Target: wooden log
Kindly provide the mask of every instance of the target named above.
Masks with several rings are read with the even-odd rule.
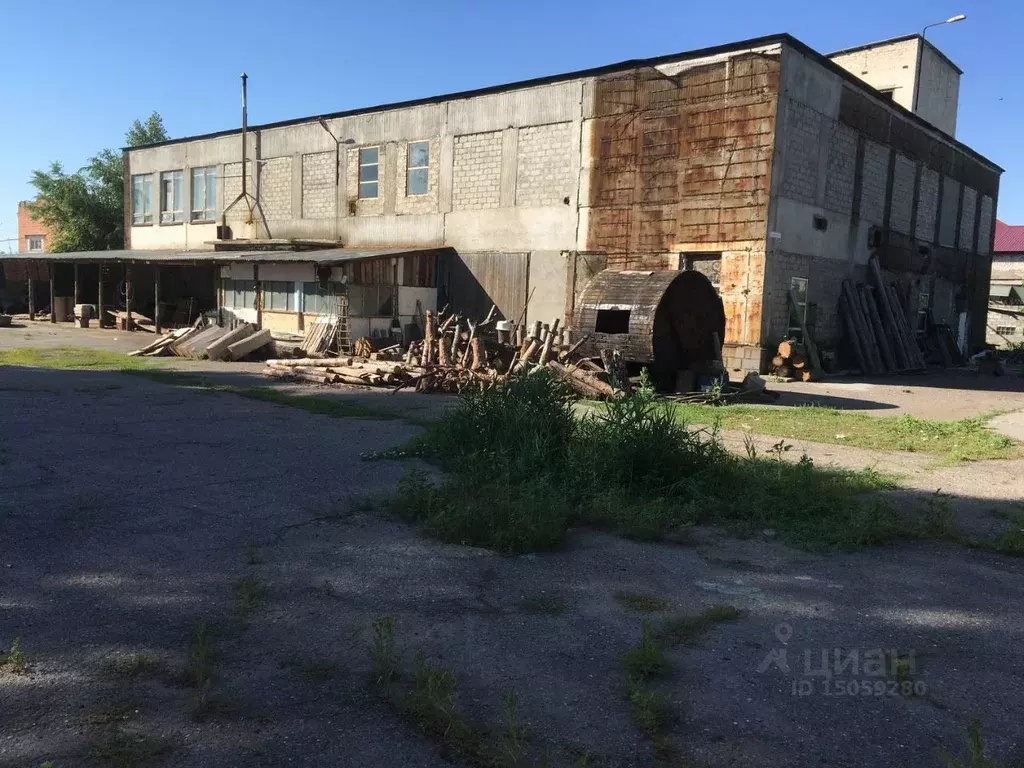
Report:
[[[233,361],[237,361],[260,348],[272,342],[272,335],[270,329],[264,329],[241,340],[230,345],[227,352],[228,358]]]
[[[482,358],[481,353],[481,340],[478,338],[473,338],[470,342],[470,347],[472,354],[470,369],[474,371],[478,370],[480,367]]]
[[[454,329],[454,334],[451,346],[451,361],[455,364],[459,364],[461,360],[461,353],[459,345],[461,339],[460,322],[456,322]]]
[[[772,360],[772,366],[776,367],[784,365],[786,362],[786,358],[780,354],[773,357]]]
[[[525,352],[520,356],[517,369],[515,370],[523,370],[529,362],[532,355],[536,352],[540,345],[539,341],[535,339],[531,341]]]
[[[846,298],[850,313],[854,321],[868,368],[866,372],[870,374],[876,374],[884,372],[874,335],[861,311],[858,297],[851,280],[845,279],[842,283],[842,291]]]
[[[476,352],[474,349],[474,344],[476,332],[478,326],[467,320],[467,324],[470,329],[467,345],[460,361],[460,365],[465,366],[469,355],[472,351],[474,355],[474,360],[478,359],[479,349],[479,344],[477,344]],[[492,305],[492,311],[494,306]]]
[[[300,367],[330,367],[342,365],[353,365],[354,358],[350,357],[344,357],[340,358],[301,358],[279,359],[270,359],[265,362],[269,366]]]
[[[793,341],[790,339],[786,339],[779,343],[777,350],[778,351],[778,355],[784,358],[790,358],[793,352]]]
[[[804,369],[807,365],[807,360],[801,355],[796,354],[788,361],[790,366],[795,369]]]
[[[546,366],[551,353],[552,345],[555,335],[549,331],[546,335],[543,342],[538,362],[538,366]]]
[[[813,371],[809,369],[805,369],[800,371],[800,377],[801,381],[806,382],[810,382],[818,380],[818,375]]]
[[[585,378],[575,374],[579,373],[574,369],[563,365],[555,361],[550,361],[548,367],[555,372],[556,376],[576,392],[584,397],[598,399],[602,397],[603,393],[596,387],[591,385],[589,381]],[[569,373],[571,369],[574,373]]]
[[[792,370],[789,366],[785,365],[775,367],[775,374],[781,377],[786,378],[792,378]]]
[[[914,367],[911,350],[902,326],[894,309],[888,289],[888,285],[882,274],[876,256],[871,256],[868,263],[869,273],[875,285],[876,291],[875,297],[881,320],[888,330],[893,341],[893,351],[895,362],[899,368],[909,368]],[[901,311],[898,316],[903,316]]]
[[[884,363],[889,371],[897,371],[898,365],[888,335],[882,322],[870,287],[861,284],[858,288],[863,306],[870,322],[874,328]]]
[[[426,309],[425,316],[425,324],[422,359],[424,364],[428,364],[433,361],[434,342],[436,331],[434,315],[432,311]]]
[[[578,351],[581,346],[590,338],[589,335],[585,334],[576,342],[571,346],[565,354],[560,356],[563,360],[567,360]]]
[[[874,360],[878,367],[880,372],[891,373],[895,367],[888,365],[882,351],[885,342],[884,331],[879,337],[879,329],[874,326],[870,319],[867,303],[860,286],[852,287],[853,293],[853,299],[858,303],[858,311],[873,342]]]
[[[540,340],[543,327],[542,321],[535,321],[532,326],[532,329],[530,333],[529,338],[533,340]]]
[[[233,344],[246,338],[256,332],[255,326],[247,323],[245,323],[232,330],[229,331],[205,348],[203,355],[211,360],[221,360],[227,358],[228,347]]]
[[[863,347],[859,338],[857,329],[849,305],[845,292],[841,292],[840,297],[840,313],[844,320],[849,340],[859,367],[864,374],[868,374],[869,371]]]
[[[907,343],[908,358],[913,368],[922,370],[926,368],[926,364],[924,358],[917,340],[917,335],[914,329],[911,325],[905,313],[899,312],[897,317],[897,321],[901,328]],[[900,303],[899,296],[894,286],[889,285],[888,290],[893,306],[899,307]]]

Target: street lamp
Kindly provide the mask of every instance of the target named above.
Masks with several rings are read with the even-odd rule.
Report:
[[[920,84],[923,53],[928,28],[959,22],[967,19],[966,14],[959,14],[942,21],[926,25],[922,30],[922,40],[918,49],[916,70],[915,73],[915,86],[911,112],[917,113]]]

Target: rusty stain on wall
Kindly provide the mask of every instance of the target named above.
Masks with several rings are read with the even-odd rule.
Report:
[[[744,53],[719,62],[697,66],[669,76],[650,66],[597,79],[591,135],[590,205],[585,248],[608,254],[608,268],[676,269],[680,251],[722,251],[721,292],[727,319],[726,342],[758,345],[771,165],[778,94],[780,61],[777,55]]]

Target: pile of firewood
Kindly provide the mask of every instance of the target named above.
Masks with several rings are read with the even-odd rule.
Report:
[[[486,389],[511,377],[531,375],[541,370],[550,370],[582,396],[594,398],[611,398],[621,396],[623,389],[616,371],[611,374],[590,361],[570,362],[586,338],[568,346],[559,319],[550,324],[535,322],[529,328],[521,322],[512,328],[499,329],[493,306],[487,317],[476,323],[460,315],[425,312],[424,339],[412,342],[403,349],[397,344],[374,352],[369,340],[359,339],[354,346],[355,356],[340,358],[273,359],[267,362],[266,374],[273,377],[326,385],[386,386],[396,390],[415,387],[416,391],[458,393],[470,388]]]
[[[772,374],[790,380],[812,381],[816,378],[805,347],[794,339],[785,339],[778,345],[777,353],[772,360]]]

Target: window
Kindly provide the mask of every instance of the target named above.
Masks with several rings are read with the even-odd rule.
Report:
[[[807,317],[807,294],[808,282],[807,278],[793,277],[790,282],[790,292],[793,297],[789,303],[790,308],[789,315],[789,325],[787,332],[788,338],[794,338],[799,341],[803,341],[803,327],[806,323]]]
[[[216,169],[212,166],[197,168],[192,169],[192,202],[191,221],[214,221],[216,216]]]
[[[625,309],[598,309],[596,314],[595,327],[595,332],[607,334],[628,334],[631,310]]]
[[[885,98],[891,101],[895,100],[894,99],[894,94],[895,88],[886,88],[882,89],[879,89],[879,93]]]
[[[923,334],[927,331],[928,317],[931,301],[931,294],[924,291],[919,291],[918,298],[917,321],[917,334]]]
[[[263,283],[263,308],[268,311],[283,312],[295,312],[295,283],[288,281],[269,281]]]
[[[358,197],[366,199],[378,198],[378,173],[379,149],[374,147],[359,150],[358,160],[359,166],[358,176],[359,188]]]
[[[303,313],[307,315],[337,315],[341,313],[344,299],[342,298],[346,293],[345,285],[340,282],[330,282],[323,285],[318,282],[304,282],[303,287]]]
[[[184,221],[182,200],[183,192],[183,174],[181,170],[161,173],[161,210],[160,223],[170,223]]]
[[[132,223],[136,225],[143,224],[149,224],[153,222],[153,174],[132,175]]]
[[[995,331],[996,334],[1005,337],[1015,335],[1016,331],[1016,327],[1012,326],[996,326]]]
[[[32,252],[40,252],[44,250],[44,236],[40,235],[31,235],[26,238],[27,251]]]
[[[408,149],[407,196],[427,194],[429,184],[428,180],[429,158],[429,142],[410,142]]]
[[[255,282],[251,280],[236,280],[226,279],[222,281],[224,296],[224,307],[231,309],[255,309]]]
[[[681,269],[688,271],[696,271],[701,273],[710,280],[717,293],[720,288],[720,280],[722,252],[695,252],[681,254]]]

